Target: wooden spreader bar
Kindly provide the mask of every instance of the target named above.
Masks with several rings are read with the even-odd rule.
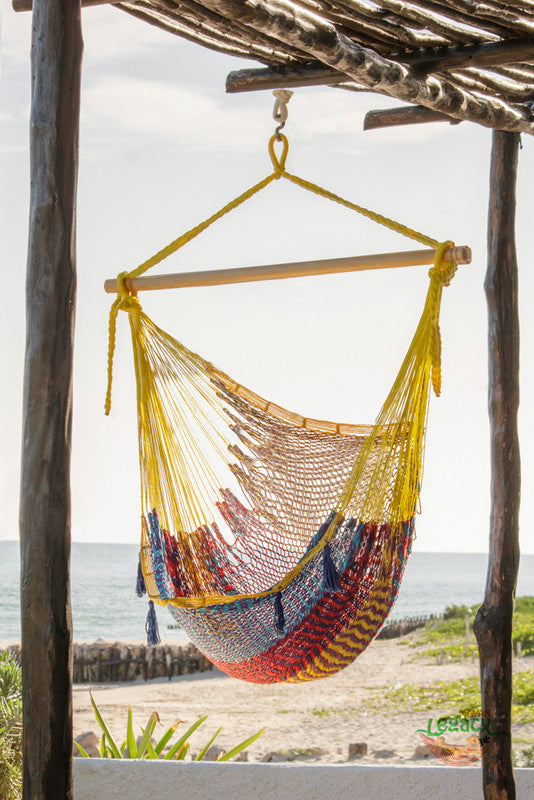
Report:
[[[126,280],[125,285],[129,291],[137,291],[222,285],[268,280],[273,280],[358,271],[425,265],[433,264],[436,250],[426,249],[340,258],[238,268],[188,272],[173,274],[140,276]],[[467,264],[471,262],[471,249],[467,246],[456,246],[445,251],[443,260],[460,264]],[[118,288],[117,279],[107,279],[104,284],[105,292],[116,293]]]

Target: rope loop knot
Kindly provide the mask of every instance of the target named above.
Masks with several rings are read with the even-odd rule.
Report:
[[[270,156],[274,169],[275,177],[277,179],[281,177],[285,172],[285,167],[289,145],[287,137],[283,134],[279,134],[279,140],[275,133],[270,139],[268,145],[269,156]],[[277,156],[274,149],[276,141],[282,141],[282,149],[280,157]]]
[[[108,352],[107,375],[107,387],[105,403],[105,414],[109,416],[111,405],[111,396],[113,365],[113,361],[116,339],[116,322],[118,311],[121,310],[131,314],[139,314],[141,311],[141,305],[136,295],[131,293],[126,286],[126,279],[130,277],[130,273],[123,271],[117,275],[117,283],[118,287],[117,296],[110,309],[109,324]]]
[[[141,309],[140,302],[136,294],[131,292],[126,285],[126,281],[130,275],[128,272],[124,271],[117,275],[117,283],[118,287],[117,292],[117,298],[113,306],[116,307],[115,316],[118,309],[123,310],[129,313],[139,313]]]
[[[439,321],[440,307],[442,288],[449,285],[457,270],[457,263],[443,261],[444,253],[450,248],[454,247],[454,241],[445,241],[437,247],[433,266],[428,273],[431,280],[430,294],[432,298],[431,309],[431,330],[430,343],[431,377],[432,386],[436,397],[440,397],[442,380],[441,361],[442,345]]]
[[[434,261],[434,265],[429,271],[429,277],[437,281],[438,285],[443,286],[449,286],[451,281],[457,270],[457,264],[453,262],[447,262],[443,260],[444,255],[447,250],[454,247],[454,242],[450,241],[445,241],[436,248],[436,253]]]

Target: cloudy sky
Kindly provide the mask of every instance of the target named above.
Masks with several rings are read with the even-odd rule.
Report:
[[[271,171],[266,146],[273,129],[271,92],[225,95],[225,74],[247,64],[194,46],[102,5],[83,10],[84,46],[78,217],[78,291],[74,397],[73,532],[74,540],[138,542],[139,506],[134,384],[126,321],[119,320],[112,416],[103,417],[109,298],[103,291],[103,280],[133,267]],[[298,89],[290,103],[288,169],[435,237],[473,247],[474,264],[460,269],[443,299],[443,397],[432,401],[417,548],[421,551],[487,551],[489,506],[486,316],[483,282],[486,256],[485,235],[491,131],[469,124],[437,124],[364,133],[361,127],[366,110],[397,105],[396,101],[328,88]],[[305,415],[356,423],[373,421],[392,382],[418,320],[427,286],[425,268],[407,269],[238,286],[149,293],[141,298],[146,312],[177,338],[262,395]],[[3,515],[0,539],[17,537],[24,321],[24,291],[28,206],[28,143],[31,14],[15,14],[6,0],[1,0],[0,173],[1,262],[3,289],[0,341],[3,376],[0,480]],[[334,257],[412,248],[412,244],[374,224],[279,181],[157,269],[162,272]],[[522,345],[522,399],[520,419],[523,463],[522,551],[534,553],[534,496],[529,490],[534,478],[534,324],[531,312],[534,289],[531,237],[534,142],[523,136],[518,193],[518,228]]]

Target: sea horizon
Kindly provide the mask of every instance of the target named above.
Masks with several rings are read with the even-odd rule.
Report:
[[[453,554],[470,555],[488,555],[490,551],[468,550],[464,551],[452,550],[417,550],[417,554],[426,554],[437,555],[442,554],[449,555]],[[134,546],[138,548],[138,544],[133,544],[132,542],[116,541],[100,541],[78,540],[73,539],[71,545],[92,545],[96,546],[109,545],[119,545],[127,547]],[[15,544],[20,544],[19,539],[4,539],[0,538],[0,546],[4,543]],[[534,550],[533,553],[521,551],[521,559],[525,556],[534,556]]]
[[[111,642],[118,641],[129,643],[140,642],[145,638],[146,598],[138,598],[135,593],[138,559],[138,544],[72,542],[71,585],[74,641],[78,643],[102,640]],[[408,561],[398,597],[388,620],[441,614],[448,605],[465,605],[475,607],[482,603],[485,589],[488,553],[472,553],[417,551],[412,553]],[[17,540],[0,540],[0,642],[20,642],[19,564],[19,548]],[[534,594],[534,555],[523,553],[520,564],[516,596]],[[159,608],[157,613],[162,643],[185,643],[189,640],[182,631],[172,628],[173,619],[167,609]]]

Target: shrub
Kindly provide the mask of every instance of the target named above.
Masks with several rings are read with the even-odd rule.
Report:
[[[5,651],[0,653],[0,800],[19,800],[22,793],[22,683],[20,667],[12,653]]]
[[[443,614],[443,618],[446,620],[453,619],[458,619],[465,620],[465,615],[468,611],[471,612],[471,610],[465,605],[450,605],[452,606],[447,606]]]
[[[534,768],[534,744],[526,748],[523,748],[521,752],[523,756],[524,766],[528,768]]]
[[[182,736],[171,745],[171,740],[180,722],[169,727],[158,742],[154,743],[152,738],[155,731],[156,725],[160,721],[157,712],[152,712],[145,727],[141,729],[142,733],[140,738],[136,739],[133,728],[132,708],[129,708],[126,731],[126,738],[119,748],[115,742],[90,692],[91,701],[96,719],[102,731],[100,747],[100,753],[103,758],[125,758],[148,759],[184,760],[189,748],[189,738],[193,732],[203,724],[207,717],[202,717],[192,724]],[[263,733],[263,729],[219,756],[217,761],[226,761],[234,757],[251,744]],[[196,756],[194,760],[201,761],[223,728],[220,727],[208,741]],[[89,757],[81,745],[76,743],[82,757]]]

